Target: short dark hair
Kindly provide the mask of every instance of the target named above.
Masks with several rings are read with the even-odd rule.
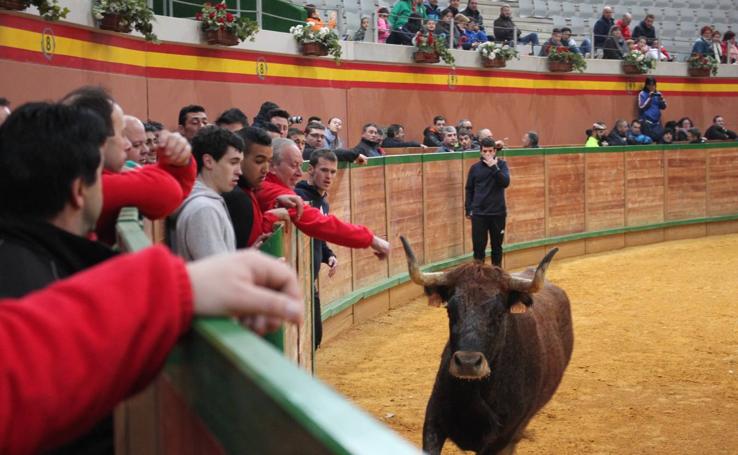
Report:
[[[732,39],[736,36],[735,32],[734,32],[730,30],[728,31],[726,31],[723,35],[723,41],[728,41]]]
[[[560,30],[561,33],[567,32],[571,33],[572,32],[571,28],[567,27],[562,27]]]
[[[302,135],[306,134],[305,133],[304,131],[299,129],[300,128],[289,128],[287,133],[287,137],[289,138],[297,134]]]
[[[236,134],[226,129],[214,125],[210,125],[200,129],[197,134],[193,137],[191,145],[192,147],[192,153],[197,163],[198,173],[203,169],[203,156],[206,154],[210,155],[218,162],[227,152],[229,145],[243,153],[244,147],[244,141]]]
[[[54,103],[37,102],[22,105],[10,115],[0,128],[0,212],[16,216],[49,219],[63,210],[70,196],[72,182],[80,177],[86,185],[93,185],[97,180],[97,172],[102,159],[100,148],[107,139],[107,129],[104,121],[97,113],[89,109]]]
[[[237,123],[241,123],[244,127],[248,125],[248,118],[240,109],[236,108],[230,108],[222,113],[215,121],[216,125],[220,126],[233,124]]]
[[[645,16],[645,20],[646,19],[652,18],[650,19],[655,19],[655,15],[650,13]]]
[[[114,100],[107,90],[98,86],[83,86],[69,93],[62,98],[61,102],[67,105],[91,110],[98,114],[105,124],[107,136],[111,137],[115,134],[112,117]]]
[[[246,127],[236,132],[236,133],[243,141],[244,145],[243,148],[244,156],[251,154],[251,146],[254,144],[265,146],[272,146],[272,137],[263,129],[255,127]]]
[[[539,145],[539,137],[537,133],[533,131],[528,131],[527,134],[529,138],[531,147],[538,147]]]
[[[469,129],[465,128],[461,128],[456,136],[460,139],[462,136],[471,137],[472,135]]]
[[[312,116],[308,118],[307,122],[308,124],[313,123],[321,123],[322,125],[322,121],[320,117],[316,116]]]
[[[480,142],[480,148],[495,147],[495,140],[489,137],[484,137]]]
[[[561,33],[562,31],[561,29],[557,28],[553,28],[552,30],[552,34],[555,33]]]
[[[399,124],[392,124],[387,127],[386,134],[388,138],[395,138],[401,129],[403,129],[403,126]]]
[[[640,126],[642,126],[642,123],[640,119],[633,119],[630,124],[632,128],[632,125],[637,123]]]
[[[433,124],[434,124],[441,120],[446,121],[445,117],[441,115],[438,115],[433,118]]]
[[[651,76],[647,76],[644,81],[644,83],[643,90],[647,90],[648,86],[651,85],[656,85],[657,83],[655,77]]]
[[[378,125],[374,123],[368,123],[362,126],[362,134],[364,131],[365,133],[368,128],[373,127],[377,129],[379,131],[380,129]]]
[[[0,107],[10,107],[11,103],[10,102],[7,98],[3,97],[0,97]]]
[[[312,122],[308,122],[308,123],[305,129],[305,134],[309,134],[310,130],[313,129],[326,130],[325,126],[320,123]]]
[[[276,108],[269,111],[266,116],[267,120],[270,120],[275,117],[280,117],[289,120],[290,115],[289,114],[286,110],[280,108]]]
[[[268,132],[276,133],[281,135],[281,129],[276,125],[272,123],[266,123],[263,129]]]
[[[310,156],[309,162],[311,166],[315,167],[318,163],[321,158],[331,162],[337,162],[338,160],[337,156],[332,150],[326,149],[319,149],[313,151]]]
[[[178,120],[178,125],[184,126],[186,122],[187,118],[187,114],[192,113],[206,112],[203,106],[197,105],[188,105],[180,109]]]
[[[161,131],[164,129],[164,125],[161,123],[156,121],[148,120],[144,125],[146,133],[147,132],[156,132]]]
[[[713,123],[715,123],[717,119],[723,117],[722,115],[717,115],[713,117]]]

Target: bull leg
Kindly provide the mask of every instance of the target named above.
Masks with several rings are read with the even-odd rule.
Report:
[[[515,455],[516,442],[511,442],[500,450],[497,445],[489,444],[479,451],[478,455]]]
[[[430,455],[440,455],[443,446],[447,437],[447,433],[433,412],[431,403],[428,404],[423,429],[423,451]]]

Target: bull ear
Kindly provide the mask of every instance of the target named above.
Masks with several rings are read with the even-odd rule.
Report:
[[[526,293],[522,293],[518,291],[512,291],[508,294],[507,301],[507,306],[509,313],[516,314],[521,314],[527,312],[528,307],[532,306],[533,302],[530,294]]]
[[[444,286],[437,286],[429,287],[424,287],[424,291],[428,299],[428,305],[432,307],[441,308],[447,307],[449,297],[448,293],[448,289]]]

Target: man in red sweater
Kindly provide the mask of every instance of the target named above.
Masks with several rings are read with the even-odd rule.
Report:
[[[373,234],[371,230],[365,226],[347,223],[334,216],[321,213],[319,209],[309,206],[305,206],[302,216],[298,221],[293,214],[293,209],[289,209],[293,223],[303,232],[309,236],[339,245],[352,248],[372,248],[379,259],[383,259],[389,254],[390,248],[389,242]],[[256,197],[263,212],[274,207],[278,197],[286,195],[296,195],[294,189],[297,183],[302,177],[302,154],[296,144],[292,140],[279,138],[273,141],[273,156],[270,170],[260,188],[256,193]]]
[[[159,372],[169,352],[182,334],[188,330],[194,313],[209,316],[264,316],[300,325],[302,317],[302,300],[294,271],[279,261],[253,250],[214,256],[187,264],[167,251],[165,247],[158,246],[114,259],[20,299],[0,299],[0,453],[10,455],[36,453],[53,449],[77,437],[88,430],[120,402],[145,387]],[[130,276],[136,276],[136,285],[131,285]]]
[[[128,141],[124,135],[124,111],[102,88],[84,87],[72,92],[63,98],[62,102],[69,105],[88,108],[96,112],[104,119],[109,130],[109,137],[103,147],[103,157],[104,167],[102,180],[104,190],[103,208],[97,224],[96,233],[99,240],[111,246],[116,242],[115,227],[120,210],[129,206],[137,207],[142,215],[152,220],[166,217],[176,209],[190,192],[196,177],[196,163],[192,160],[190,145],[180,134],[162,131],[159,138],[158,163],[121,173],[126,158],[125,151]]]

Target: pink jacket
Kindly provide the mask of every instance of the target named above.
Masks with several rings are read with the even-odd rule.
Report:
[[[390,28],[388,23],[386,19],[380,17],[377,19],[378,35],[378,42],[385,43],[390,34]]]

